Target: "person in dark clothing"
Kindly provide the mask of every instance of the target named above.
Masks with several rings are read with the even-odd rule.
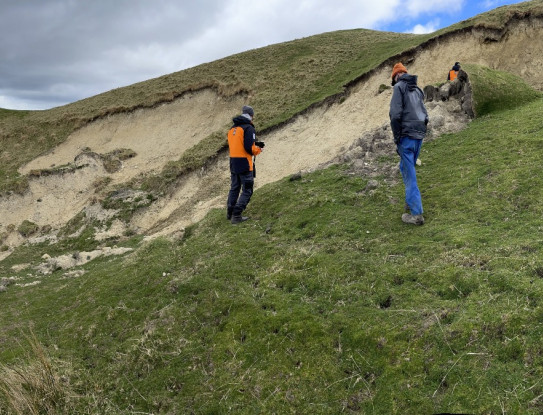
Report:
[[[242,107],[242,114],[233,119],[233,125],[228,133],[228,141],[230,156],[231,185],[227,201],[227,218],[233,224],[238,224],[249,219],[241,214],[246,208],[252,196],[254,183],[254,164],[253,157],[261,153],[264,143],[256,141],[256,135],[253,123],[254,111],[252,107],[248,106]]]
[[[405,202],[411,213],[402,214],[402,221],[411,224],[420,225],[424,223],[421,195],[417,183],[415,166],[426,132],[429,119],[424,103],[424,95],[422,91],[417,85],[417,76],[408,74],[405,66],[401,63],[397,63],[393,69],[392,76],[393,92],[389,112],[391,127],[398,153],[400,157],[400,169],[405,187]]]
[[[458,74],[459,70],[460,72],[461,67],[459,62],[455,62],[455,64],[450,71],[449,71],[447,80],[450,81],[452,81],[457,78]]]

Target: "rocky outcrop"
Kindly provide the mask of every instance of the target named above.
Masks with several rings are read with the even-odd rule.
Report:
[[[475,117],[473,106],[472,93],[468,75],[465,71],[460,70],[456,79],[450,82],[447,82],[438,87],[438,86],[429,85],[423,88],[426,102],[443,101],[447,101],[452,98],[459,99],[462,110],[471,118]]]
[[[467,73],[462,71],[458,78],[451,82],[447,82],[438,87],[431,85],[424,87],[425,103],[429,116],[429,121],[426,141],[431,141],[442,134],[460,131],[474,118],[474,111],[472,107],[472,92]],[[389,124],[385,123],[380,127],[374,129],[364,134],[358,139],[342,154],[332,162],[339,163],[351,163],[351,173],[357,174],[369,179],[368,186],[365,190],[370,191],[374,190],[379,182],[373,179],[379,176],[389,183],[394,182],[399,178],[398,167],[397,163],[383,162],[382,160],[396,155],[396,150]]]

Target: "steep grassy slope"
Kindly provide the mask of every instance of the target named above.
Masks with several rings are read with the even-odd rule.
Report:
[[[543,129],[543,98],[515,76],[470,65],[478,119],[461,133],[447,135],[424,144],[418,173],[427,223],[419,229],[402,224],[403,187],[380,179],[377,189],[366,189],[368,177],[359,177],[346,164],[265,186],[256,192],[247,212],[253,220],[235,228],[224,219],[224,212],[214,210],[201,222],[188,228],[181,242],[161,240],[143,244],[140,236],[125,240],[122,245],[138,249],[130,255],[91,261],[72,274],[59,269],[47,276],[38,276],[34,267],[43,262],[42,255],[68,254],[78,257],[99,245],[87,231],[52,246],[47,243],[21,246],[0,264],[0,277],[7,278],[0,296],[0,415],[30,412],[54,414],[303,413],[363,413],[392,414],[449,412],[486,414],[505,413],[543,413],[543,368],[541,338],[543,327],[543,236],[541,227],[543,179],[540,173]],[[16,160],[3,171],[6,187],[17,164],[62,139],[73,126],[102,113],[169,98],[154,92],[169,90],[173,75],[158,79],[147,93],[135,94],[140,84],[44,113],[1,111],[4,162],[11,153]],[[317,99],[339,91],[343,82],[356,74],[346,69],[346,77]],[[516,9],[505,8],[479,18],[488,21]],[[244,85],[215,84],[227,93],[244,89]],[[75,220],[64,229],[64,234],[75,234],[81,224]],[[402,48],[418,39],[397,35]],[[308,63],[298,50],[291,62]],[[282,103],[293,111],[300,109],[291,101]],[[280,123],[284,114],[276,112],[272,123]],[[383,166],[398,161],[383,157]],[[316,98],[308,93],[305,106]],[[531,2],[532,12],[542,3]],[[19,116],[27,125],[12,121]]]
[[[248,211],[254,220],[233,228],[217,210],[189,229],[180,244],[157,240],[127,257],[87,264],[85,276],[68,278],[59,270],[36,286],[19,287],[12,284],[2,296],[0,361],[27,371],[36,358],[25,356],[26,342],[20,338],[31,330],[42,343],[60,385],[56,400],[57,413],[129,414],[134,413],[369,413],[388,414],[454,412],[486,414],[506,412],[536,414],[543,410],[542,395],[543,273],[541,228],[543,181],[539,173],[543,123],[535,114],[543,112],[543,100],[538,98],[520,108],[491,112],[470,124],[465,131],[424,144],[418,175],[428,223],[418,229],[401,224],[403,186],[381,185],[373,191],[365,190],[366,179],[349,173],[348,166],[339,166],[307,175],[296,181],[283,180],[258,190]],[[38,262],[41,255],[54,248],[44,244],[4,260],[4,269],[19,261]]]
[[[153,80],[118,89],[66,106],[43,112],[24,112],[17,119],[7,115],[3,120],[2,131],[7,148],[13,148],[16,142],[20,151],[5,153],[3,159],[7,175],[13,175],[16,167],[64,140],[68,132],[97,117],[141,107],[148,107],[171,100],[187,91],[210,87],[225,95],[242,93],[252,97],[249,101],[260,110],[259,129],[266,128],[284,121],[310,105],[342,90],[342,85],[371,69],[389,57],[418,44],[428,37],[361,30],[354,30],[320,35],[250,51]],[[219,145],[223,145],[222,134]]]

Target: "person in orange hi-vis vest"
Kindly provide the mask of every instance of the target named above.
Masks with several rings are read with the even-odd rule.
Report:
[[[452,81],[456,78],[461,67],[459,62],[456,62],[448,74],[448,79],[446,80]]]
[[[251,198],[253,191],[255,173],[253,157],[255,157],[261,153],[265,143],[256,140],[256,132],[253,124],[254,112],[253,108],[249,106],[243,106],[241,115],[233,118],[233,125],[228,133],[228,140],[230,159],[231,185],[227,201],[227,218],[233,224],[237,224],[245,221],[250,218],[242,216],[242,213],[246,208]]]

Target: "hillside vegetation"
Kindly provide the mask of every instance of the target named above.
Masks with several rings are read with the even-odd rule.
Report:
[[[252,220],[234,227],[224,217],[224,210],[214,209],[199,222],[187,228],[182,239],[145,241],[137,234],[109,242],[131,250],[123,256],[101,257],[67,272],[59,267],[39,278],[33,271],[45,258],[64,254],[80,260],[101,246],[86,229],[79,233],[81,216],[71,220],[61,232],[72,237],[52,245],[46,242],[22,245],[0,263],[0,414],[264,414],[277,413],[330,414],[497,413],[539,414],[543,412],[543,302],[543,237],[542,218],[543,177],[540,173],[543,127],[543,97],[517,75],[467,64],[477,116],[462,132],[444,135],[423,145],[418,175],[425,211],[426,225],[413,228],[402,223],[404,185],[379,175],[372,187],[348,162],[269,184],[256,191],[247,211]],[[29,150],[42,126],[49,136],[41,139],[42,150],[61,139],[77,124],[114,109],[113,93],[121,110],[153,100],[129,103],[140,84],[42,113],[1,111],[3,140],[11,146],[19,133],[21,146],[4,148],[3,152],[23,151],[27,160],[37,155]],[[541,0],[498,10],[452,27],[459,30],[474,22],[499,27],[511,14],[540,9]],[[340,91],[345,80],[358,76],[353,71],[331,90],[309,92],[303,102],[290,107],[291,114]],[[421,42],[420,36],[385,34],[391,56]],[[270,99],[268,128],[285,121],[291,115],[272,110]],[[275,46],[298,56],[301,40]],[[378,162],[385,172],[399,160],[384,156]],[[331,38],[374,32],[356,31],[322,35]],[[63,111],[72,111],[66,122],[52,119]],[[166,83],[179,73],[148,82]],[[3,171],[10,176],[23,158]],[[284,61],[285,73],[299,60]],[[365,70],[389,58],[384,54]],[[246,54],[273,53],[266,48]],[[17,116],[29,125],[17,124]],[[329,58],[316,56],[318,63]]]
[[[350,174],[347,166],[338,166],[310,174],[297,181],[284,180],[261,189],[254,196],[249,211],[254,220],[238,228],[228,224],[222,211],[213,211],[178,243],[157,240],[125,258],[88,263],[85,276],[68,278],[57,271],[37,286],[11,287],[2,297],[2,359],[25,373],[40,361],[25,355],[26,341],[16,342],[23,334],[33,332],[46,350],[62,393],[56,402],[56,413],[342,413],[423,413],[452,412],[475,413],[541,413],[543,304],[541,204],[543,185],[538,169],[542,147],[543,122],[532,114],[543,111],[542,98],[518,108],[487,114],[460,133],[447,135],[424,146],[419,177],[428,222],[419,229],[401,224],[402,186],[384,186],[365,192],[366,179]],[[45,244],[4,260],[4,268],[21,260],[35,261],[50,248]]]

